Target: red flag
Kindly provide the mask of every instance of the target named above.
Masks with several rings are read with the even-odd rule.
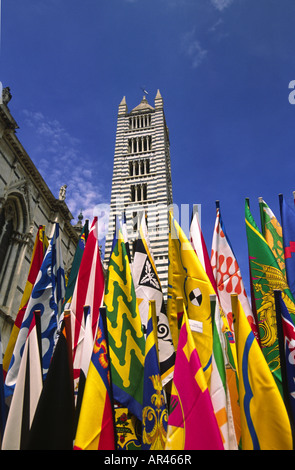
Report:
[[[84,311],[85,304],[90,307],[91,322],[93,337],[93,344],[95,339],[98,319],[99,315],[99,309],[102,305],[104,290],[104,277],[99,250],[97,228],[97,217],[95,217],[90,230],[85,247],[79,270],[70,308],[71,312],[72,332],[73,356],[73,364],[75,387],[76,391],[80,373],[81,357],[85,332]]]

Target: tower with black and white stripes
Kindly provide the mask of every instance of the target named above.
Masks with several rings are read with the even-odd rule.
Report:
[[[109,224],[105,247],[105,263],[108,263],[111,252],[116,216],[121,217],[125,211],[129,244],[132,258],[133,250],[132,244],[137,239],[140,217],[145,212],[147,216],[147,223],[149,236],[157,270],[162,286],[164,295],[166,299],[168,283],[168,207],[173,203],[171,173],[169,133],[165,117],[162,97],[158,89],[154,102],[154,108],[149,104],[145,94],[140,104],[128,112],[125,96],[119,105],[113,170]]]

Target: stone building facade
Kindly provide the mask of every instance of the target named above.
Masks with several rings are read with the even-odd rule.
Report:
[[[123,211],[125,212],[129,243],[132,257],[132,242],[138,238],[138,225],[141,215],[146,211],[147,217],[148,231],[157,269],[164,295],[166,298],[168,283],[168,207],[173,204],[172,191],[169,134],[164,112],[163,98],[158,89],[154,102],[154,106],[150,106],[145,95],[140,104],[128,112],[125,96],[119,106],[118,112],[115,151],[114,156],[109,228],[105,246],[105,263],[108,263],[111,252],[116,216],[121,216]]]
[[[49,188],[20,142],[16,134],[18,126],[11,113],[8,106],[11,96],[9,88],[4,88],[0,107],[0,324],[3,348],[4,352],[8,341],[13,323],[19,308],[29,269],[35,238],[39,225],[45,225],[45,231],[47,238],[51,238],[55,222],[59,222],[62,236],[62,248],[64,264],[66,274],[70,270],[78,239],[80,227],[75,227],[70,223],[73,218],[65,202],[65,192],[66,186],[62,187],[58,199],[53,195]]]

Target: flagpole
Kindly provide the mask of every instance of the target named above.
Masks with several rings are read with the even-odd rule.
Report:
[[[71,322],[71,310],[65,310],[64,313],[64,325],[66,336],[68,354],[69,368],[71,380],[72,388],[73,412],[73,418],[75,415],[75,408],[74,389],[73,368],[72,344]]]

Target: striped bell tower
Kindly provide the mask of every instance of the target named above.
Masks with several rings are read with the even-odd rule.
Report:
[[[105,265],[108,264],[112,246],[116,216],[121,217],[123,212],[125,211],[131,258],[133,254],[133,242],[137,239],[140,218],[143,213],[147,213],[147,226],[156,266],[161,282],[165,301],[167,297],[168,277],[168,207],[173,203],[171,173],[169,133],[165,118],[162,97],[158,89],[153,107],[149,104],[145,95],[139,105],[128,112],[125,96],[119,105],[113,170],[109,224],[105,247]]]

